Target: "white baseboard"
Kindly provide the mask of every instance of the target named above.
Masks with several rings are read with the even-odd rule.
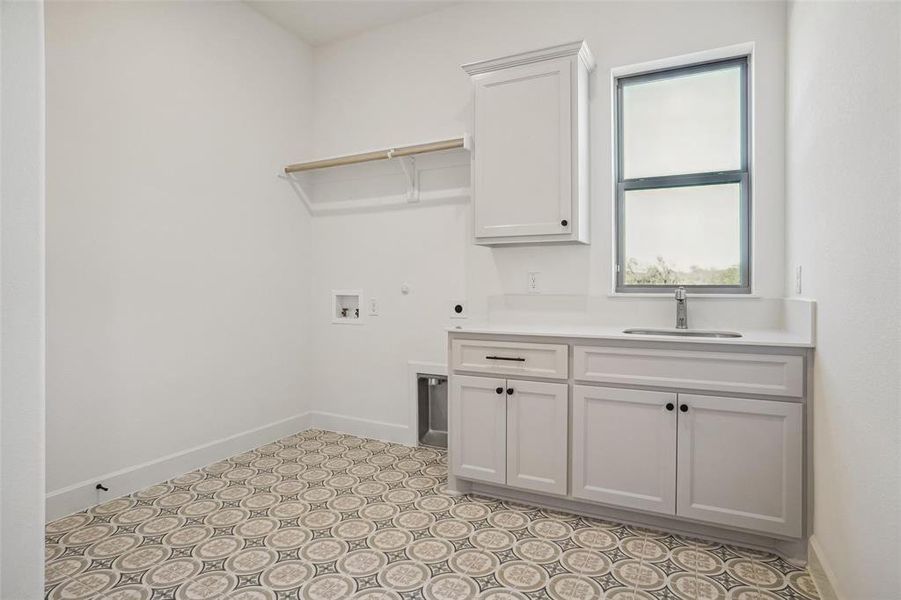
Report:
[[[223,459],[307,429],[311,428],[312,414],[307,412],[188,449],[137,465],[102,475],[47,493],[46,498],[46,519],[51,521],[112,499],[123,496]],[[100,481],[110,490],[105,492],[94,488]]]
[[[402,444],[410,444],[410,427],[405,425],[390,423],[320,411],[310,411],[310,427],[320,429],[327,430]]]
[[[328,430],[409,445],[411,437],[409,426],[378,421],[319,411],[311,411],[143,463],[105,474],[47,493],[46,498],[46,519],[51,521],[112,499],[123,496],[223,459],[304,430],[312,428]],[[100,481],[110,490],[105,492],[94,488]]]
[[[831,568],[815,535],[812,535],[809,540],[808,559],[808,568],[810,572],[820,596],[821,600],[844,600],[843,596],[839,595],[834,573]]]

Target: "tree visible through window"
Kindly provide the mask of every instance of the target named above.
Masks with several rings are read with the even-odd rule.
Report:
[[[750,214],[748,148],[748,58],[733,59],[617,78],[616,112],[617,134],[617,291],[665,291],[681,285],[698,291],[750,293]]]

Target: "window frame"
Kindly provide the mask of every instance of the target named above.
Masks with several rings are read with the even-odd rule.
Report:
[[[675,288],[684,287],[691,292],[709,294],[735,294],[748,295],[752,293],[752,231],[751,176],[750,60],[750,53],[738,56],[615,76],[614,126],[615,130],[614,168],[615,184],[615,237],[614,292],[620,294],[647,293],[656,294],[671,293]],[[740,66],[740,168],[736,170],[693,173],[624,179],[623,84],[633,84],[734,67]],[[739,267],[740,283],[735,285],[638,285],[625,283],[625,191],[738,183],[740,192],[739,222],[740,232],[740,262]]]

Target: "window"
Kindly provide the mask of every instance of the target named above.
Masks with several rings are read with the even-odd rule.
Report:
[[[750,215],[748,138],[748,57],[725,60],[621,77],[616,80],[616,291],[621,292],[661,292],[681,286],[703,293],[750,293]]]

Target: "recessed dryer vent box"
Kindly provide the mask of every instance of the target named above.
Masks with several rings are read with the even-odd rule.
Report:
[[[362,298],[363,298],[362,292],[357,290],[332,290],[332,311],[333,323],[358,324],[362,324],[363,320],[363,314],[361,309],[363,304]]]

